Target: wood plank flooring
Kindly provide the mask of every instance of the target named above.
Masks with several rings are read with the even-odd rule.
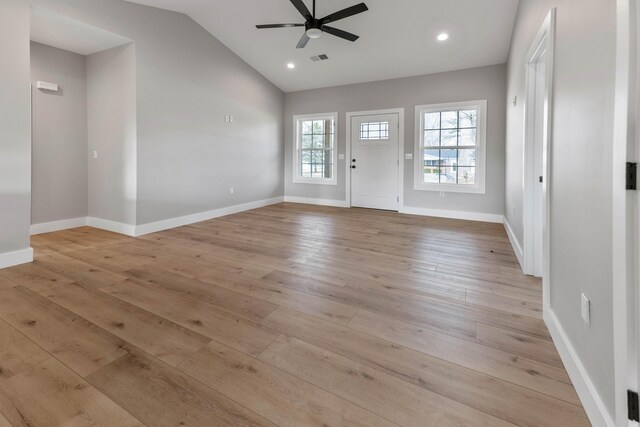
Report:
[[[344,209],[283,203],[134,239],[86,227],[32,237],[36,261],[0,271],[0,426],[102,425],[107,426],[444,426],[589,426],[589,422],[541,317],[541,283],[522,274],[502,225],[421,217],[361,209]]]

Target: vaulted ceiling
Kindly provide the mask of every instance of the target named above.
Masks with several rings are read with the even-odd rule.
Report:
[[[131,40],[109,32],[38,7],[31,6],[30,36],[31,40],[37,42],[83,55],[88,55],[131,42]]]
[[[128,0],[133,2],[180,12],[187,14],[272,82],[286,92],[448,71],[502,63],[506,61],[519,0],[317,0],[317,16],[324,16],[362,1],[366,1],[369,11],[331,24],[333,26],[359,35],[360,39],[353,43],[324,34],[320,39],[310,41],[305,49],[296,49],[296,44],[304,32],[303,28],[260,30],[255,28],[255,24],[301,22],[305,21],[288,0]],[[314,63],[309,57],[326,53],[330,60]],[[435,39],[442,31],[451,35],[447,41],[440,42]],[[294,63],[296,68],[292,70],[287,68],[287,63]],[[312,0],[305,0],[310,10]]]

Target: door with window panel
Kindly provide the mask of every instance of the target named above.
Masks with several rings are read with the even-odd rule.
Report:
[[[398,210],[398,185],[399,179],[398,172],[399,168],[398,147],[399,141],[398,114],[377,115],[352,117],[351,154],[351,206],[387,210]]]

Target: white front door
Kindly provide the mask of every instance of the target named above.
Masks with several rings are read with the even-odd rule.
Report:
[[[386,114],[352,117],[351,154],[350,164],[351,178],[351,206],[358,207],[398,211],[399,157],[398,153],[399,143],[399,114]]]

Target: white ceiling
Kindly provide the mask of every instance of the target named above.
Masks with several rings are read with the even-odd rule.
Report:
[[[433,73],[502,63],[506,61],[519,0],[364,0],[370,11],[330,25],[360,35],[360,39],[353,43],[325,34],[318,40],[311,40],[305,49],[295,49],[296,44],[304,32],[303,28],[257,30],[255,24],[301,22],[305,21],[288,0],[128,0],[133,2],[186,13],[242,58],[285,92]],[[357,3],[363,0],[317,0],[317,16],[324,16]],[[330,61],[312,62],[309,57],[325,53],[329,56]],[[445,30],[452,36],[445,42],[436,42],[436,35]],[[290,70],[285,67],[288,62],[295,62],[296,70]],[[312,0],[305,0],[310,10]]]
[[[42,8],[31,6],[31,40],[40,43],[84,55],[88,55],[131,42],[129,39],[66,17]]]

